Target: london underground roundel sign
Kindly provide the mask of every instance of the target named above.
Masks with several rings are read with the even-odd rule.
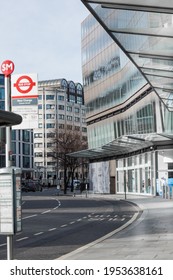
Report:
[[[1,70],[3,74],[7,77],[11,74],[12,74],[14,70],[14,66],[15,67],[13,62],[10,60],[5,60],[1,65]]]
[[[36,84],[32,79],[30,76],[24,75],[19,77],[14,85],[18,91],[19,92],[23,94],[26,94],[30,92]]]

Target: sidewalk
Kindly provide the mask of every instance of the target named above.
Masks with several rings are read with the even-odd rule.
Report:
[[[159,260],[173,260],[173,200],[168,200],[158,197],[146,197],[127,195],[127,201],[130,201],[138,205],[143,211],[141,217],[135,221],[135,217],[133,217],[129,224],[122,228],[120,228],[105,236],[70,253],[59,258],[63,260]],[[124,199],[124,195],[97,195],[89,194],[90,197],[98,197],[102,198],[106,197],[115,200]]]

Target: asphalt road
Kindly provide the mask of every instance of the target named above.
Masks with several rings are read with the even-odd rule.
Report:
[[[63,195],[57,196],[55,190],[44,190],[41,194],[40,192],[23,194],[22,205],[22,232],[14,236],[13,244],[14,252],[14,259],[23,260],[44,260],[55,259],[93,241],[105,235],[126,223],[137,212],[137,208],[134,205],[124,201],[93,198],[77,195],[74,197],[71,195]],[[2,260],[7,258],[6,254],[7,248],[5,236],[0,236],[0,259]]]

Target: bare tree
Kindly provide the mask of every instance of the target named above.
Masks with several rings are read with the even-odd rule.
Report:
[[[69,178],[67,178],[67,171],[71,171],[70,172],[72,179],[73,183],[74,173],[76,169],[76,168],[83,164],[84,160],[85,159],[70,157],[69,154],[77,151],[82,150],[87,148],[87,142],[84,138],[83,140],[82,134],[80,131],[70,130],[66,128],[67,129],[60,131],[56,130],[54,134],[55,136],[52,140],[54,144],[54,147],[52,151],[53,153],[53,157],[56,158],[56,159],[58,163],[58,167],[64,171],[64,193],[66,193]]]

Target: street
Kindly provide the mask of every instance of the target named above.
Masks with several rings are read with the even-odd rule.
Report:
[[[114,200],[94,198],[87,196],[78,194],[74,197],[70,194],[57,196],[55,189],[46,189],[42,192],[28,193],[23,193],[22,206],[22,232],[14,236],[14,259],[23,260],[30,260],[34,259],[39,260],[43,259],[47,260],[57,258],[91,242],[105,235],[128,222],[138,210],[134,205],[120,200]],[[6,253],[7,248],[6,241],[6,236],[0,236],[0,259],[2,260],[7,258]]]

